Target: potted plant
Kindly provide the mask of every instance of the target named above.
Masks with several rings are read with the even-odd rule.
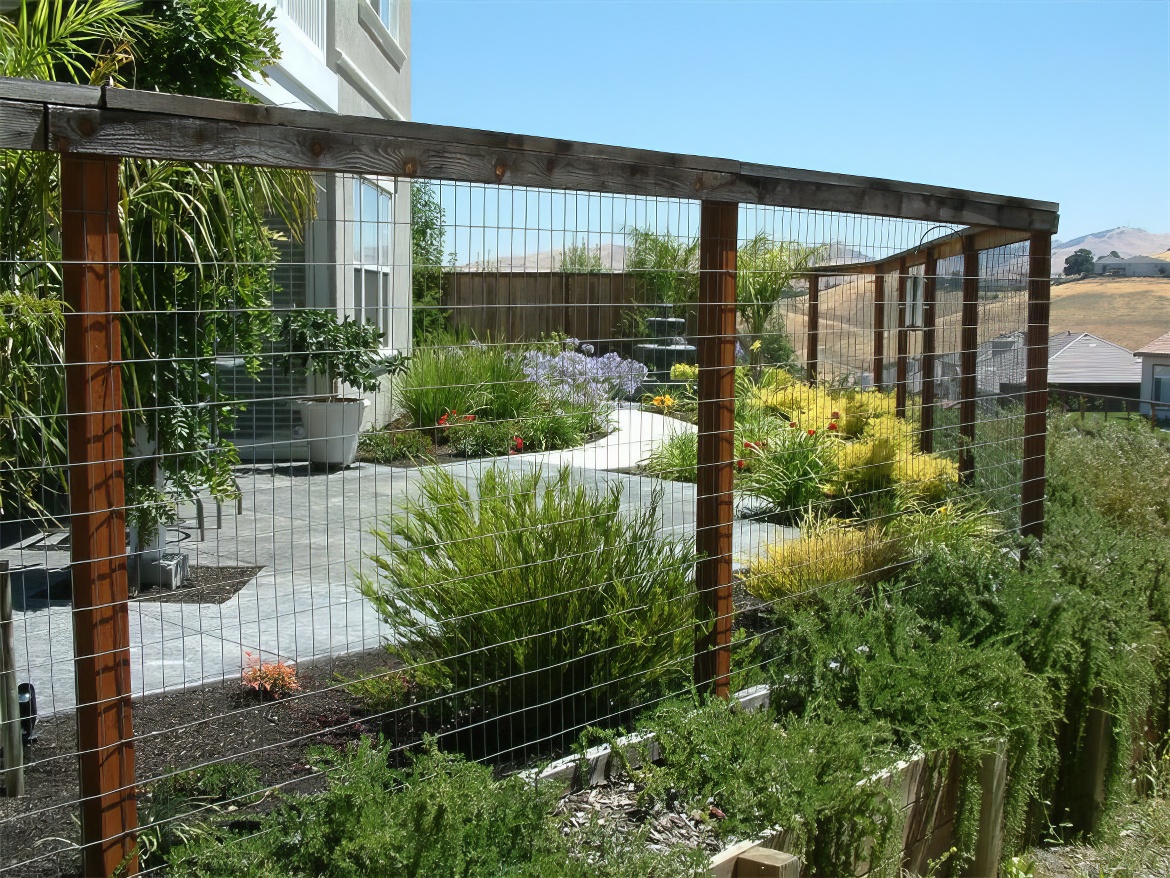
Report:
[[[359,323],[348,317],[339,323],[332,312],[322,309],[298,309],[287,313],[282,324],[282,335],[286,341],[285,372],[300,368],[308,373],[327,376],[330,394],[294,400],[294,408],[299,411],[309,445],[309,462],[329,466],[349,466],[356,458],[359,431],[370,402],[364,395],[343,396],[339,389],[340,383],[366,394],[378,390],[378,378],[384,374],[395,374],[404,370],[407,358],[397,352],[383,353],[380,344],[384,334],[372,324]]]

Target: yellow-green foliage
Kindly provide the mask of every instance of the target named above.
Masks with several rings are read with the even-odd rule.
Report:
[[[693,365],[681,363],[677,363],[671,366],[670,376],[672,381],[687,382],[696,381],[698,377],[699,369],[698,365]]]
[[[884,414],[873,418],[868,422],[862,434],[864,438],[887,440],[893,444],[896,457],[903,457],[918,453],[919,449],[913,424],[905,419],[899,418],[892,414]]]
[[[957,464],[949,459],[930,454],[916,453],[897,457],[893,464],[892,477],[900,495],[909,500],[924,502],[940,502],[946,498],[957,483],[959,475]]]
[[[834,432],[843,437],[854,438],[862,435],[871,421],[885,417],[894,418],[894,395],[880,391],[844,390],[831,390],[826,387],[774,378],[751,388],[745,400],[747,406],[780,416],[798,424],[799,428]]]
[[[761,599],[770,602],[811,592],[828,585],[839,583],[858,584],[874,580],[897,560],[897,544],[889,540],[878,525],[853,526],[838,519],[824,519],[807,524],[799,538],[775,542],[765,547],[759,558],[750,561],[746,584],[748,590]]]
[[[835,470],[825,492],[831,496],[842,497],[859,492],[881,489],[889,486],[895,469],[898,447],[894,440],[886,436],[869,436],[849,442],[838,442],[835,455]]]

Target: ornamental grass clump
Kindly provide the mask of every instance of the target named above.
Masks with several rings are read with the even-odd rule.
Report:
[[[745,585],[752,594],[772,604],[791,599],[812,596],[829,586],[837,585],[848,588],[876,581],[890,572],[898,559],[898,546],[877,524],[855,525],[835,518],[812,518],[806,521],[798,538],[778,541],[764,547],[759,556],[749,560]]]
[[[664,537],[658,524],[658,492],[636,511],[623,513],[621,484],[599,492],[571,483],[568,468],[552,475],[513,472],[494,466],[485,471],[473,491],[442,469],[423,472],[419,493],[376,534],[382,548],[373,558],[378,573],[362,579],[362,591],[392,629],[390,651],[411,667],[426,665],[427,675],[465,711],[516,742],[544,740],[588,723],[609,723],[645,699],[687,684],[691,671],[695,617],[693,577],[694,551],[686,541]]]

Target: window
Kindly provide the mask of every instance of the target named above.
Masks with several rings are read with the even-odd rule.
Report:
[[[390,182],[383,183],[366,178],[356,178],[353,182],[353,240],[354,284],[353,307],[355,319],[375,324],[389,337],[391,328],[393,269],[393,196]]]
[[[1170,403],[1170,365],[1155,364],[1152,368],[1153,386],[1152,388],[1153,400],[1159,402]]]
[[[906,296],[905,327],[910,328],[921,328],[924,324],[924,294],[925,266],[912,266],[907,277]]]
[[[399,37],[399,0],[369,0],[370,4],[378,14],[381,21],[391,35],[396,41]]]

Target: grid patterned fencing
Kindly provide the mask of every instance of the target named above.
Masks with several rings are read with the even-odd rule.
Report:
[[[250,765],[249,774],[217,807],[254,805],[257,794],[314,788],[305,748],[378,734],[404,752],[426,735],[504,770],[564,752],[586,726],[623,727],[649,706],[695,687],[724,697],[751,671],[770,605],[895,579],[938,529],[976,521],[1042,536],[1049,254],[1056,206],[976,193],[582,144],[115,90],[8,81],[0,84],[8,210],[3,298],[10,345],[2,458],[3,550],[12,602],[10,680],[35,685],[39,718],[20,767],[7,763],[6,789],[27,794],[0,802],[0,873],[53,874],[82,860],[85,875],[155,870],[170,827],[183,821],[162,796],[193,769]]]

